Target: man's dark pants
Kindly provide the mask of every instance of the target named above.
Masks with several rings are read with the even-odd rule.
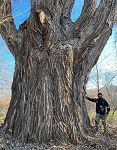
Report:
[[[98,113],[96,113],[96,121],[95,119],[96,132],[98,132],[99,126],[99,122],[101,118],[102,120],[102,122],[104,126],[104,134],[106,131],[106,122],[105,122],[106,120],[106,116],[104,115],[102,115]]]

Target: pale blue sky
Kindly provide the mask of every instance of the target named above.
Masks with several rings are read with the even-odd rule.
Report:
[[[14,21],[17,29],[18,29],[20,24],[24,22],[29,16],[30,15],[30,11],[31,5],[30,4],[30,0],[20,0],[20,2],[19,4],[18,2],[19,0],[12,0],[12,9],[14,9],[13,13],[14,15]],[[14,10],[15,5],[16,7]]]

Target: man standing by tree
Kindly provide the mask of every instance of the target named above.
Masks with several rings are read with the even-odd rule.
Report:
[[[103,93],[98,93],[98,99],[92,99],[88,97],[86,97],[88,100],[96,103],[96,121],[95,119],[96,132],[97,134],[98,130],[99,126],[98,125],[101,118],[102,120],[102,122],[104,126],[104,134],[106,131],[106,122],[105,121],[108,114],[110,110],[110,106],[109,105],[105,99],[103,99],[102,94]],[[107,113],[106,110],[105,105],[107,108]]]

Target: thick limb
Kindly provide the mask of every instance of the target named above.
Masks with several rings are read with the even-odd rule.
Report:
[[[76,35],[80,35],[83,29],[84,30],[85,29],[88,24],[89,24],[96,9],[97,1],[98,0],[85,0],[84,3],[84,5],[80,16],[76,21],[75,23],[77,27],[76,30]]]
[[[77,64],[79,64],[79,61],[81,61],[88,51],[100,37],[101,36],[102,36],[105,31],[105,27],[107,31],[108,30],[112,30],[112,26],[110,27],[108,22],[107,22],[110,17],[111,11],[113,12],[114,10],[114,15],[116,11],[115,10],[117,3],[116,5],[116,0],[112,2],[111,2],[109,6],[108,3],[105,2],[105,5],[107,6],[101,5],[100,5],[98,9],[95,12],[92,19],[86,29],[83,33],[81,37],[77,43],[76,41],[76,45],[74,45],[76,48],[75,57],[78,57],[75,59]],[[115,22],[113,21],[115,20],[111,21],[111,25]],[[75,66],[77,66],[76,64]],[[105,37],[104,38],[105,40]],[[108,38],[107,39],[108,41]]]
[[[2,0],[0,3],[0,32],[2,36],[2,37],[5,41],[9,49],[15,58],[16,52],[16,51],[13,47],[14,44],[17,43],[15,39],[13,38],[16,36],[17,32],[14,22],[12,14],[11,3],[11,1],[9,0]]]

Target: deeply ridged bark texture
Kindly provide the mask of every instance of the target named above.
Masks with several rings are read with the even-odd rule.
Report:
[[[63,141],[70,140],[77,141],[84,138],[82,133],[87,132],[87,128],[90,126],[90,122],[87,113],[85,101],[85,92],[89,74],[92,68],[96,63],[103,49],[111,34],[115,18],[117,0],[101,0],[99,7],[96,9],[97,0],[85,0],[81,15],[75,23],[72,22],[70,17],[73,5],[75,0],[32,0],[31,3],[32,7],[30,17],[22,24],[20,26],[19,30],[16,30],[11,13],[11,2],[3,0],[0,4],[2,6],[0,19],[3,17],[9,17],[9,19],[3,21],[1,25],[0,32],[8,47],[15,59],[15,69],[12,87],[12,96],[5,123],[5,132],[12,131],[12,135],[20,139],[24,142],[46,142],[51,139],[55,139]]]

